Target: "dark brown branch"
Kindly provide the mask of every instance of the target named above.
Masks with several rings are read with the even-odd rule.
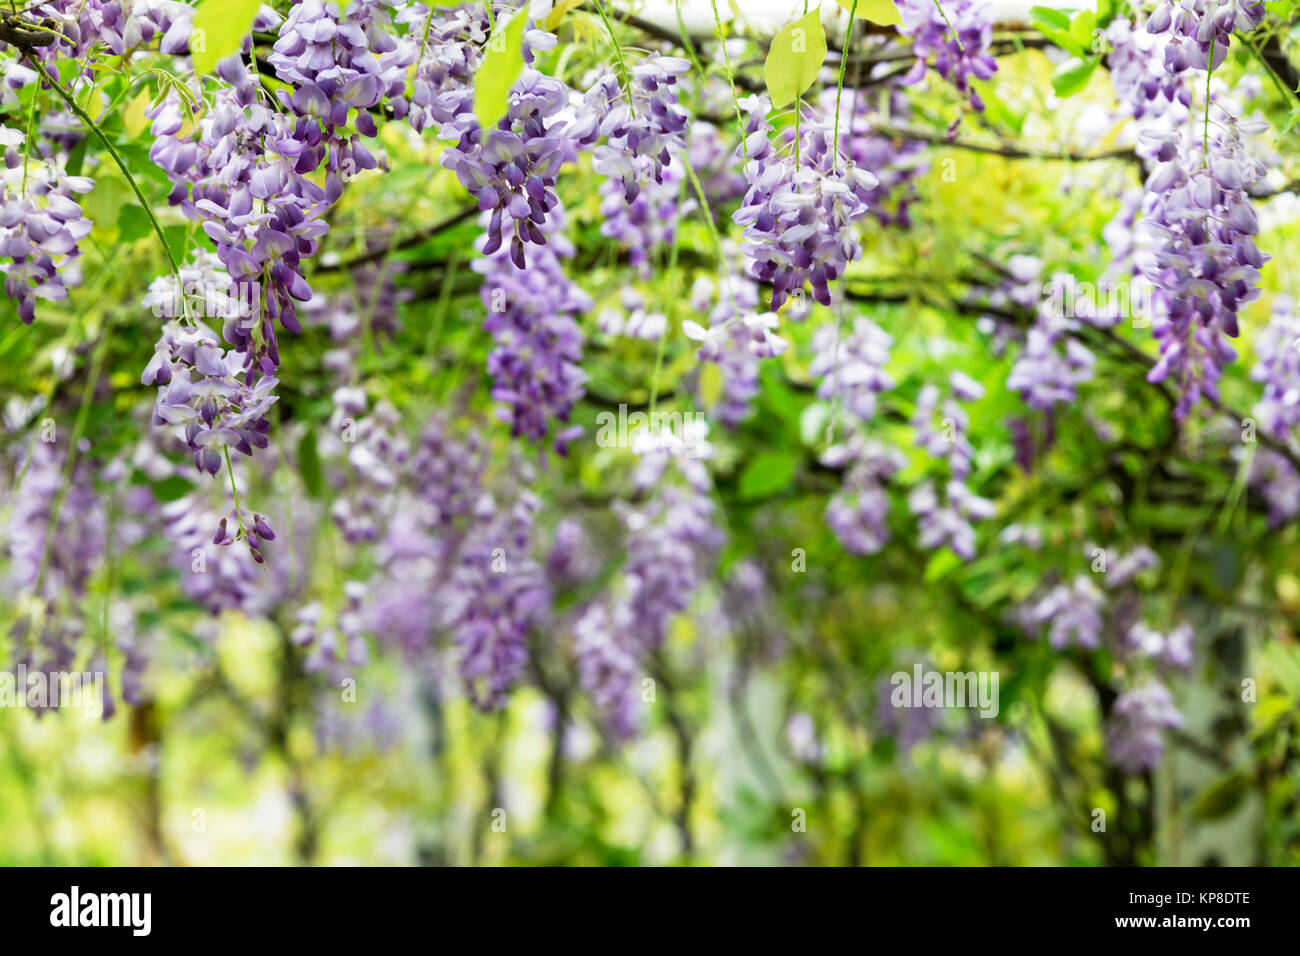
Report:
[[[378,245],[367,252],[346,260],[319,266],[316,272],[325,272],[347,270],[380,260],[394,252],[418,246],[444,232],[474,217],[479,211],[476,206],[466,206],[457,212],[440,221],[409,234],[398,240]]]

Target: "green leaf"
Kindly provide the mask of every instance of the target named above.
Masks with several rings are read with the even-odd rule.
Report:
[[[1192,817],[1202,820],[1211,820],[1220,819],[1231,814],[1242,802],[1252,790],[1252,778],[1246,773],[1239,770],[1229,773],[1212,784],[1196,798],[1192,808]]]
[[[772,106],[779,109],[796,101],[816,80],[827,53],[827,48],[819,11],[814,10],[780,31],[773,40],[765,64],[765,79]]]
[[[144,238],[152,233],[152,226],[145,212],[137,205],[133,203],[128,203],[120,207],[116,222],[121,240],[129,242]]]
[[[321,498],[324,490],[324,476],[318,448],[317,435],[314,428],[308,428],[301,438],[298,448],[298,459],[301,476],[310,496],[317,499]]]
[[[1030,7],[1031,24],[1042,27],[1044,25],[1063,31],[1069,29],[1070,19],[1067,14],[1057,9],[1038,6]]]
[[[770,497],[787,486],[793,479],[796,468],[796,459],[794,455],[782,452],[767,452],[757,456],[746,466],[739,479],[738,492],[741,499],[748,501]]]
[[[934,553],[923,573],[923,580],[927,583],[933,583],[942,579],[963,565],[963,561],[958,554],[947,548],[943,548]]]
[[[1094,54],[1104,52],[1104,46],[1100,49],[1094,49],[1096,39],[1093,32],[1097,29],[1096,16],[1089,10],[1081,10],[1074,14],[1070,21],[1069,34],[1080,49]]]
[[[177,500],[194,490],[194,482],[180,476],[171,476],[167,478],[148,482],[150,488],[155,498],[160,502],[165,503]]]
[[[1081,59],[1076,58],[1063,62],[1053,73],[1051,79],[1052,86],[1057,95],[1061,97],[1068,97],[1080,91],[1087,83],[1098,63],[1098,58]]]
[[[145,112],[150,104],[152,95],[147,87],[139,90],[137,94],[127,105],[122,118],[123,126],[128,136],[134,139],[140,136],[149,125],[151,121],[146,117]]]
[[[495,126],[507,112],[509,91],[523,71],[522,39],[527,17],[520,12],[505,22],[498,21],[486,48],[487,53],[475,75],[474,111],[482,127],[486,129]]]
[[[88,142],[90,137],[82,136],[69,154],[65,167],[66,173],[71,176],[81,176]]]
[[[1062,11],[1043,7],[1032,7],[1030,13],[1031,24],[1048,39],[1058,46],[1075,55],[1082,57],[1087,51],[1087,47],[1079,44],[1071,34],[1071,21],[1068,15]]]
[[[240,49],[242,38],[250,33],[251,26],[261,5],[261,0],[201,0],[194,15],[190,47],[195,71],[201,75],[213,72],[218,61]]]
[[[860,17],[880,25],[902,25],[902,19],[893,0],[837,0],[840,6]]]

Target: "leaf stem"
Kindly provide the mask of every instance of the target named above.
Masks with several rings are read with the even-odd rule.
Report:
[[[938,0],[934,0],[935,5],[948,28],[953,38],[957,45],[959,52],[964,52],[964,48],[958,35]]]
[[[631,76],[623,56],[622,49],[603,5],[599,0],[592,0],[608,32],[622,76],[628,105],[629,113],[635,117],[635,108],[633,102],[633,92]]]
[[[715,31],[722,54],[725,72],[729,83],[733,107],[735,112],[741,139],[743,162],[748,163],[746,127],[739,105],[733,71],[726,46],[716,0],[711,0]]]
[[[837,173],[838,155],[838,136],[842,95],[848,59],[848,52],[851,41],[858,0],[853,0],[849,15],[841,57],[840,67],[837,84],[832,157],[832,171]],[[850,136],[852,132],[850,123]]]

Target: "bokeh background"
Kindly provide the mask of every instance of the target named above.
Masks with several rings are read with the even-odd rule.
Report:
[[[1260,140],[1269,171],[1257,245],[1270,256],[1217,405],[1176,421],[1169,393],[1145,379],[1156,345],[1141,321],[1085,333],[1097,367],[1072,400],[1040,415],[1007,382],[1024,339],[1020,295],[1056,271],[1097,282],[1110,262],[1126,198],[1143,181],[1134,132],[1103,67],[1064,96],[1051,80],[1066,55],[1041,40],[1028,9],[998,7],[998,74],[977,84],[987,109],[976,115],[939,79],[869,99],[871,122],[912,133],[845,130],[892,192],[864,223],[843,306],[781,314],[787,352],[763,363],[742,420],[724,425],[727,381],[680,330],[718,304],[716,243],[697,207],[638,272],[606,224],[601,182],[584,154],[559,180],[574,251],[564,270],[592,301],[581,317],[587,390],[571,417],[587,430],[564,456],[516,438],[495,417],[472,214],[464,188],[438,162],[446,143],[393,122],[375,140],[389,168],[350,181],[308,274],[314,293],[300,336],[285,335],[271,449],[236,468],[242,493],[277,529],[266,567],[206,544],[229,489],[194,470],[149,424],[155,389],[139,384],[160,324],[143,297],[166,264],[121,175],[91,150],[81,282],[28,328],[7,310],[0,325],[2,625],[18,647],[31,619],[32,528],[47,529],[50,488],[73,487],[55,523],[56,563],[89,553],[91,573],[53,605],[47,621],[77,637],[77,666],[107,668],[117,711],[111,718],[0,707],[0,862],[7,864],[157,864],[1288,865],[1300,861],[1300,650],[1294,631],[1300,600],[1296,491],[1256,467],[1260,347],[1275,311],[1293,317],[1299,245],[1290,0],[1254,39],[1273,65],[1239,42],[1215,79],[1270,126]],[[552,573],[554,613],[531,630],[519,685],[489,713],[474,705],[458,672],[457,644],[430,620],[461,592],[424,566],[391,562],[383,542],[350,542],[333,516],[375,490],[340,445],[341,387],[362,389],[370,446],[413,487],[446,491],[468,473],[504,507],[536,493],[529,556]],[[598,415],[620,406],[702,413],[709,422],[708,520],[720,537],[707,562],[666,549],[654,559],[685,578],[661,648],[634,664],[636,734],[622,738],[584,686],[577,627],[581,609],[623,585],[636,509],[647,507],[635,449],[597,443]],[[824,456],[831,403],[818,395],[816,332],[862,316],[890,335],[890,389],[863,435],[896,450],[901,465],[888,490],[890,544],[876,554],[852,554],[825,518],[845,474]],[[928,478],[944,479],[913,420],[927,384],[950,390],[954,372],[979,383],[981,396],[965,403],[974,490],[997,504],[970,559],[919,543],[907,496]],[[695,116],[688,143],[729,260],[736,260],[737,141],[709,3],[682,9],[708,76],[684,78],[682,98]],[[1108,730],[1138,668],[1118,650],[1136,620],[1163,638],[1190,627],[1189,659],[1165,677],[1182,722],[1157,734],[1154,766],[1124,767]],[[155,204],[169,244],[192,255],[204,236],[164,201],[171,183],[151,161],[147,105],[107,76],[105,127]],[[890,674],[913,666],[1000,674],[999,716],[890,708]],[[1032,612],[1081,577],[1106,593],[1102,648],[1056,647]],[[612,53],[602,20],[588,7],[568,12],[545,66],[575,86]],[[721,3],[736,78],[761,90],[764,44],[802,5],[772,2],[748,19]],[[659,35],[615,17],[628,56],[681,51],[673,4],[637,8]],[[311,604],[333,621],[361,613],[362,646],[302,645]],[[428,516],[409,500],[379,498],[385,536],[418,526]],[[57,426],[50,457],[25,466],[44,420]],[[663,341],[617,331],[649,315],[665,322]],[[28,506],[34,474],[47,483],[45,507]],[[31,106],[28,89],[6,106],[6,123]],[[833,47],[847,18],[825,4]],[[189,563],[194,546],[210,560],[201,584]],[[1036,262],[1027,284],[1007,268]],[[1122,580],[1106,574],[1144,555]]]

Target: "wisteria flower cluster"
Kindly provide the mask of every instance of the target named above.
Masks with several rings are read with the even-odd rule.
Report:
[[[5,293],[18,303],[18,316],[29,325],[35,319],[36,299],[55,301],[67,298],[68,284],[78,284],[80,273],[77,262],[80,242],[90,233],[92,225],[74,196],[89,192],[94,184],[89,177],[67,175],[62,161],[52,159],[41,162],[26,157],[22,151],[27,141],[23,133],[0,124],[0,146],[4,147],[3,204],[0,208],[0,259],[0,269],[5,275]]]
[[[772,357],[784,351],[785,343],[773,330],[776,326],[773,313],[759,313],[759,290],[757,284],[745,277],[732,274],[715,281],[700,276],[691,288],[690,305],[699,314],[708,316],[708,329],[693,320],[683,321],[683,331],[689,337],[702,343],[696,357],[716,366],[722,377],[720,393],[714,413],[726,428],[735,428],[751,414],[753,399],[759,390],[759,366],[763,358]]]
[[[350,0],[345,4],[326,3],[321,0],[303,0],[291,7],[268,59],[280,79],[293,84],[293,92],[280,91],[281,103],[298,115],[294,135],[307,145],[298,157],[298,171],[309,172],[325,164],[327,169],[326,194],[333,201],[342,193],[342,179],[378,165],[377,160],[360,141],[360,135],[374,137],[378,129],[370,112],[387,99],[394,103],[394,115],[400,119],[405,111],[406,72],[417,54],[408,43],[402,42],[389,30],[390,10],[379,0]]]
[[[330,203],[325,191],[304,174],[316,169],[307,129],[262,101],[256,76],[234,54],[217,65],[223,83],[216,95],[216,102],[192,132],[185,132],[185,105],[174,91],[152,109],[154,143],[149,156],[170,175],[175,187],[169,199],[204,227],[233,284],[258,283],[259,301],[255,316],[225,323],[223,334],[228,343],[242,353],[252,374],[272,375],[280,364],[275,322],[294,334],[302,330],[296,303],[308,301],[313,293],[303,274],[303,262],[315,254],[319,240],[329,229],[323,216]]]
[[[690,62],[683,59],[652,54],[629,68],[625,91],[613,71],[605,70],[598,76],[583,100],[583,107],[590,115],[586,122],[595,121],[604,143],[595,147],[593,154],[593,169],[621,185],[625,201],[630,204],[636,200],[643,185],[648,182],[664,184],[664,169],[672,163],[672,154],[684,151],[688,116],[678,103],[676,90],[678,78],[690,70]]]
[[[901,81],[908,85],[919,83],[931,67],[967,96],[973,108],[982,111],[985,104],[970,82],[972,78],[987,80],[997,71],[997,62],[989,51],[992,40],[992,21],[988,6],[980,0],[943,0],[942,6],[934,0],[901,0],[896,4],[903,21],[902,33],[913,38],[914,65]]]
[[[1263,384],[1263,393],[1253,410],[1253,421],[1263,433],[1294,449],[1300,426],[1300,347],[1300,318],[1293,297],[1280,295],[1275,301],[1270,323],[1259,334],[1256,351],[1259,357],[1250,377]],[[1241,452],[1250,455],[1250,479],[1267,500],[1271,524],[1275,527],[1300,513],[1300,472],[1288,457],[1273,448],[1258,444]]]
[[[641,489],[658,488],[657,496],[642,507],[626,505],[619,510],[626,536],[627,556],[621,586],[608,601],[591,605],[575,625],[575,653],[582,687],[595,703],[611,736],[623,741],[639,727],[639,681],[649,656],[663,645],[671,619],[687,608],[722,543],[714,521],[714,506],[709,494],[712,485],[702,461],[684,458],[651,435],[636,449],[641,457],[634,484]]]
[[[492,129],[483,129],[472,114],[473,94],[461,98],[460,112],[441,126],[445,139],[456,133],[456,145],[442,152],[441,161],[477,200],[479,209],[488,214],[484,255],[490,256],[503,247],[508,250],[510,261],[520,270],[527,267],[525,244],[545,245],[548,216],[557,205],[555,185],[561,166],[572,153],[575,141],[591,141],[590,121],[565,119],[564,115],[569,106],[569,89],[561,82],[527,66],[511,92],[506,116]],[[535,29],[525,33],[526,52],[553,47],[555,36]]]
[[[918,517],[920,547],[928,549],[947,545],[962,558],[969,560],[975,555],[975,533],[972,522],[992,517],[996,510],[995,503],[974,493],[967,483],[971,474],[974,450],[967,437],[970,417],[960,403],[975,401],[984,395],[983,387],[963,373],[955,372],[950,376],[951,396],[943,402],[941,418],[936,428],[935,420],[940,408],[941,392],[937,385],[927,384],[921,390],[912,421],[917,433],[917,444],[935,458],[946,463],[949,476],[942,499],[929,479],[919,485],[909,494],[908,503],[913,514]]]
[[[1129,686],[1118,694],[1111,710],[1106,733],[1107,749],[1113,763],[1128,773],[1139,773],[1158,765],[1165,748],[1164,731],[1182,726],[1183,719],[1164,681],[1173,673],[1189,671],[1194,662],[1195,631],[1184,621],[1167,632],[1158,631],[1142,619],[1140,598],[1135,579],[1142,572],[1159,566],[1159,557],[1150,549],[1140,545],[1127,553],[1115,549],[1087,548],[1092,570],[1048,588],[1015,611],[1021,628],[1033,636],[1046,627],[1051,648],[1063,652],[1073,645],[1084,652],[1106,647],[1123,663]]]
[[[1250,32],[1262,23],[1265,12],[1264,0],[1161,0],[1147,20],[1146,29],[1152,34],[1160,35],[1167,34],[1169,41],[1164,54],[1165,69],[1173,75],[1189,69],[1218,69],[1227,55],[1232,31]]]
[[[1161,356],[1148,378],[1156,383],[1172,377],[1179,387],[1180,396],[1176,412],[1181,418],[1203,394],[1217,400],[1221,369],[1237,355],[1226,339],[1239,335],[1238,312],[1258,295],[1259,269],[1266,260],[1253,241],[1260,228],[1248,190],[1263,174],[1262,165],[1248,151],[1241,137],[1263,129],[1253,121],[1240,121],[1219,108],[1215,128],[1208,136],[1208,154],[1196,142],[1180,153],[1174,133],[1161,139],[1157,157],[1160,161],[1148,179],[1143,229],[1153,242],[1152,250],[1137,257],[1139,271],[1156,286],[1158,302],[1152,328],[1161,345]]]
[[[564,236],[562,212],[557,206],[543,223],[554,236],[535,253],[527,269],[503,248],[494,247],[490,223],[488,236],[481,241],[485,255],[472,266],[485,277],[481,295],[489,314],[483,326],[497,345],[488,357],[488,370],[493,378],[493,398],[502,403],[501,418],[510,424],[512,434],[541,442],[554,430],[553,443],[558,454],[565,455],[569,443],[583,431],[580,425],[565,426],[574,405],[583,396],[586,377],[580,366],[584,339],[576,318],[591,307],[591,299],[565,275],[560,256],[572,255],[572,246]]]
[[[408,26],[407,41],[419,40],[410,92],[405,102],[406,120],[417,133],[429,128],[441,128],[442,124],[455,124],[461,133],[472,123],[473,92],[472,77],[480,64],[491,26],[486,5],[465,5],[448,9],[414,3],[397,10],[394,20]]]
[[[767,116],[769,105],[765,97],[751,96],[740,103],[747,116],[745,148],[748,159],[744,171],[750,187],[733,221],[745,228],[744,251],[755,279],[772,285],[771,308],[777,311],[793,293],[800,292],[810,282],[814,299],[825,306],[831,303],[830,286],[862,252],[852,226],[870,210],[871,193],[880,183],[873,174],[859,167],[834,145],[833,124],[812,115],[806,116],[798,142],[778,146],[772,142]]]

